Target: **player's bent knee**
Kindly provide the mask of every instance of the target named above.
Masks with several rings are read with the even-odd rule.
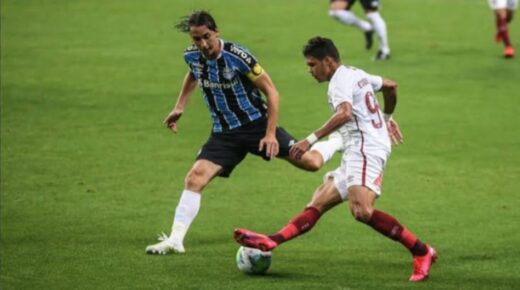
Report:
[[[354,214],[354,218],[358,221],[364,223],[368,223],[368,222],[370,219],[370,215],[366,214],[362,212],[356,212],[352,214]]]
[[[363,212],[357,212],[354,217],[355,217],[356,220],[363,223],[368,223],[370,221],[371,215],[371,214],[365,211],[361,211]]]
[[[307,159],[303,162],[299,163],[292,163],[295,164],[300,168],[303,169],[307,171],[314,172],[318,171],[322,166],[322,162],[312,159]]]
[[[360,222],[364,223],[368,223],[370,221],[373,211],[373,209],[369,207],[365,207],[360,205],[354,205],[352,206],[351,207],[351,212],[355,219]]]
[[[322,166],[324,161],[316,159],[311,159],[307,164],[307,168],[306,168],[308,171],[315,172],[319,170]]]
[[[322,167],[324,163],[324,159],[322,155],[319,151],[313,150],[310,151],[305,154],[307,155],[306,161],[308,168],[309,171],[314,171],[312,172],[318,171]]]
[[[187,175],[185,179],[185,188],[189,189],[196,192],[201,192],[204,187],[207,183],[204,172],[202,170],[198,169],[192,169]]]

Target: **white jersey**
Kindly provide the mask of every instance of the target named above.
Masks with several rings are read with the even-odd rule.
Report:
[[[345,102],[351,103],[353,114],[353,119],[341,126],[339,130],[345,140],[345,153],[354,151],[357,152],[374,154],[386,160],[391,150],[391,145],[385,122],[376,97],[375,92],[381,89],[383,82],[382,77],[368,74],[362,70],[352,67],[348,67],[341,65],[336,71],[330,81],[327,94],[329,103],[335,112],[338,105]]]
[[[489,6],[490,4],[491,9],[495,10],[500,9],[516,10],[518,5],[518,1],[516,0],[488,0]]]

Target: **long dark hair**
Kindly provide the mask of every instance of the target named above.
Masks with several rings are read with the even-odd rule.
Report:
[[[186,33],[190,31],[190,27],[195,26],[206,26],[213,31],[217,31],[217,25],[213,17],[208,12],[203,10],[198,10],[200,11],[195,11],[189,15],[183,17],[179,23],[176,26],[177,29],[182,32],[186,32]]]

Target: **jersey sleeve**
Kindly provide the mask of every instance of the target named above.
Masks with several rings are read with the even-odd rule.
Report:
[[[372,87],[375,92],[380,91],[383,85],[383,78],[380,76],[367,74],[367,77]]]
[[[185,50],[183,56],[184,60],[188,66],[191,74],[195,77],[197,77],[197,76],[194,72],[194,67],[193,69],[194,64],[198,58],[199,56],[199,52],[195,45],[192,45]]]
[[[353,80],[345,76],[342,76],[337,79],[331,87],[329,91],[329,96],[330,102],[335,112],[338,105],[342,103],[347,102],[353,105]]]
[[[259,77],[265,72],[254,56],[245,49],[240,47],[236,45],[231,45],[229,51],[232,57],[232,61],[234,65],[240,73],[246,75],[249,79],[253,81]]]

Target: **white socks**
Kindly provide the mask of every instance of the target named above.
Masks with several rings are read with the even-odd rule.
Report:
[[[169,238],[171,240],[182,244],[184,238],[192,222],[196,216],[198,212],[200,207],[201,197],[200,193],[193,192],[185,189],[182,194],[180,200],[176,209],[171,234]]]
[[[383,19],[377,10],[376,12],[370,12],[366,14],[366,16],[370,21],[372,24],[379,41],[379,45],[380,49],[384,54],[388,54],[390,53],[390,49],[388,43],[387,30],[385,21]]]
[[[389,54],[390,50],[388,42],[387,29],[385,21],[377,11],[367,13],[366,16],[369,19],[370,23],[366,21],[359,19],[355,14],[348,10],[330,10],[329,15],[348,25],[352,25],[365,32],[369,31],[373,29],[378,37],[379,43],[379,49],[385,54]]]
[[[343,140],[340,138],[330,138],[329,140],[323,141],[318,142],[313,145],[310,150],[314,150],[320,153],[323,159],[324,163],[328,162],[334,155],[337,151],[342,150],[343,146]]]
[[[330,10],[329,13],[330,16],[334,17],[345,24],[354,26],[365,32],[369,31],[373,29],[371,24],[366,21],[360,19],[356,17],[356,15],[350,11],[346,10]]]

